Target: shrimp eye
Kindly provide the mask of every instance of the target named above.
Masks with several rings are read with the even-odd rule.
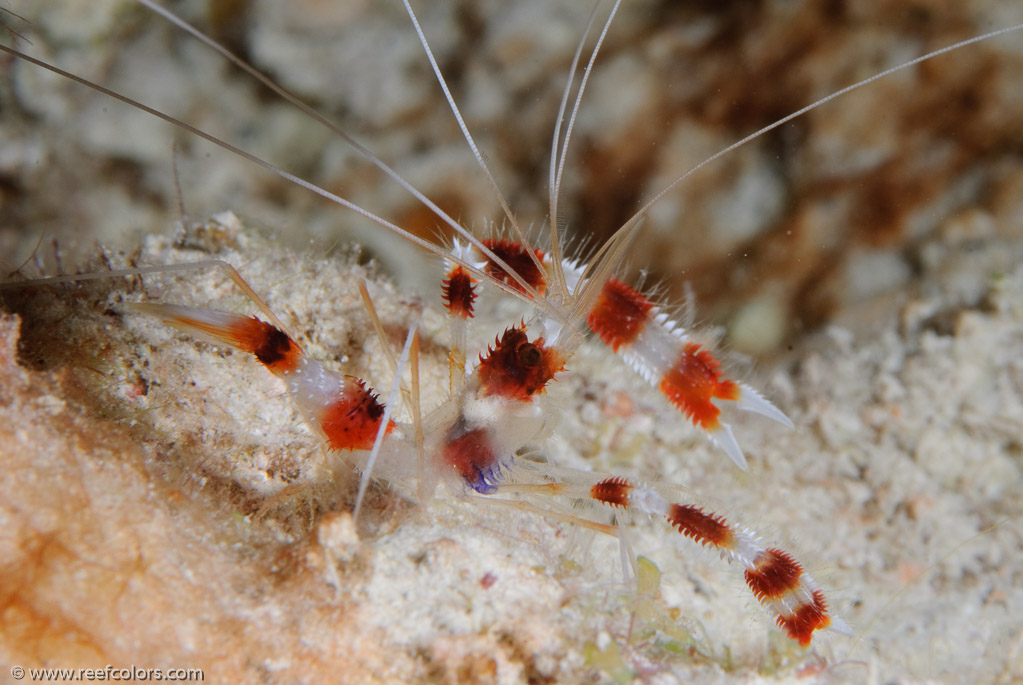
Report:
[[[538,348],[533,343],[524,343],[517,348],[517,356],[520,363],[525,367],[535,367],[541,362],[542,354]]]

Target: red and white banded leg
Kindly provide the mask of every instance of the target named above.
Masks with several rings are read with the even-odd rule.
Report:
[[[757,535],[747,528],[738,528],[729,524],[724,517],[708,512],[694,505],[673,502],[666,489],[632,482],[622,477],[604,477],[590,486],[557,482],[534,485],[513,484],[501,487],[500,491],[535,493],[592,500],[607,506],[663,518],[679,533],[702,545],[716,548],[728,562],[736,561],[744,566],[746,584],[757,600],[775,616],[777,624],[788,637],[808,647],[816,630],[829,629],[846,634],[851,633],[844,622],[832,616],[823,593],[799,563],[788,553],[775,547],[766,547]],[[584,478],[595,475],[585,473]]]
[[[352,452],[367,451],[372,448],[384,414],[384,408],[371,388],[358,378],[331,371],[309,357],[289,335],[277,327],[256,318],[236,314],[169,304],[135,303],[127,306],[133,310],[156,317],[165,323],[198,338],[253,354],[270,372],[284,381],[290,395],[302,413],[324,436],[330,450]],[[392,421],[387,428],[388,433],[395,427]]]

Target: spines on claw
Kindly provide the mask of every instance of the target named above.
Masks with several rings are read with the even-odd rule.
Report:
[[[545,294],[547,283],[547,274],[540,269],[529,254],[528,249],[518,242],[496,239],[482,240],[483,245],[515,271],[537,294],[541,295]],[[525,293],[520,284],[510,276],[504,268],[486,257],[484,271],[496,280],[501,281],[521,292]],[[537,260],[542,263],[545,258],[545,253],[535,248],[533,252]]]
[[[619,477],[612,477],[601,481],[590,488],[590,496],[597,501],[612,506],[627,508],[630,504],[629,497],[633,487],[626,478]]]
[[[618,280],[609,279],[605,284],[587,318],[590,327],[616,354],[622,345],[629,345],[635,340],[646,324],[649,313],[654,305],[645,296]]]
[[[660,392],[694,424],[709,432],[718,431],[721,426],[719,419],[721,411],[711,400],[737,401],[740,394],[740,388],[737,383],[723,376],[718,360],[707,350],[693,342],[685,342],[675,362],[662,377],[659,386]]]
[[[362,380],[351,376],[346,376],[338,392],[322,410],[319,415],[319,423],[330,448],[337,451],[369,450],[373,445],[380,427],[384,412],[384,406]],[[388,426],[388,432],[393,429],[394,425],[392,421]]]
[[[666,517],[669,523],[683,535],[705,546],[709,544],[717,548],[727,549],[731,546],[732,538],[732,530],[723,517],[705,513],[701,508],[691,505],[672,504]]]
[[[530,341],[523,327],[513,327],[506,330],[484,358],[481,354],[478,372],[483,396],[492,396],[521,401],[527,401],[543,391],[555,374],[563,369],[565,360],[557,350],[546,345],[543,337]]]
[[[831,621],[823,594],[804,573],[802,566],[787,553],[778,549],[766,549],[756,555],[751,568],[747,568],[745,575],[747,584],[760,602],[773,609],[778,616],[777,622],[790,638],[796,640],[803,646],[809,645],[815,630],[828,627]]]
[[[487,253],[472,244],[465,244],[456,240],[451,247],[451,259],[448,263],[443,290],[444,305],[452,316],[463,318],[460,313],[465,310],[470,285],[472,285],[472,301],[476,300],[476,279],[460,265],[467,264],[482,271],[494,281],[502,283],[532,299],[536,295],[546,294],[549,261],[543,250],[528,247],[517,241],[488,238],[479,242],[486,248]],[[503,266],[494,261],[495,257],[509,267],[519,278],[512,277]]]
[[[804,646],[810,645],[814,632],[833,625],[823,594],[792,556],[779,549],[761,547],[757,538],[750,531],[737,529],[727,523],[725,518],[705,511],[699,507],[671,502],[656,488],[633,483],[622,477],[605,478],[589,488],[589,496],[600,503],[662,517],[681,534],[702,545],[717,548],[728,560],[736,560],[745,566],[745,581],[759,602],[774,613],[778,625],[789,637]],[[839,620],[838,629],[843,627]]]
[[[460,319],[473,318],[474,304],[477,298],[476,282],[467,270],[460,266],[455,265],[448,273],[442,284],[442,295],[444,304],[450,316]]]
[[[720,363],[709,351],[690,339],[687,333],[639,291],[615,279],[608,279],[603,285],[587,318],[590,328],[637,372],[653,385],[696,426],[707,432],[713,441],[721,447],[740,468],[746,469],[746,460],[728,425],[720,420],[721,410],[719,402],[733,402],[738,409],[755,412],[790,427],[791,423],[784,414],[751,388],[725,377],[720,368]]]

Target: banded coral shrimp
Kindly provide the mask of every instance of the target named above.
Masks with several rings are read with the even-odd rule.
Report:
[[[433,658],[440,659],[437,663],[441,663],[446,658],[456,658],[456,656],[451,656],[451,654],[465,653],[465,645],[470,643],[463,640],[461,641],[455,639],[442,643],[439,647],[435,647],[436,650],[433,655]],[[515,639],[505,640],[505,645],[507,648],[502,652],[497,652],[500,654],[514,654],[518,651],[522,651],[522,643],[516,644]],[[732,496],[733,486],[729,485],[724,486],[716,492],[728,492],[729,500]],[[471,659],[465,663],[478,665],[487,663],[481,658],[474,661]],[[721,601],[713,601],[710,605],[716,610],[721,611]],[[484,652],[478,646],[475,650],[470,650],[470,655],[474,654],[478,655]],[[546,620],[552,623],[549,625],[557,625],[557,619],[550,617],[545,617]],[[718,459],[715,455],[709,458],[715,465],[715,467],[719,467]],[[775,501],[772,503],[776,511],[781,503],[783,509],[784,507],[784,502]],[[714,565],[715,569],[710,573],[715,575],[720,573],[720,569],[715,563]],[[698,450],[694,450],[692,454],[695,459],[698,463],[700,458],[697,455]],[[523,582],[520,583],[521,587],[527,587],[525,579],[518,579]],[[683,480],[687,482],[691,482],[688,478],[688,474],[683,478],[679,478],[679,480]],[[477,667],[473,666],[468,667],[468,673],[475,673],[472,669]],[[517,526],[528,526],[528,524],[518,523]],[[406,610],[413,610],[408,608],[406,604]],[[671,478],[666,478],[666,480],[671,480]],[[664,563],[660,564],[664,568]],[[478,522],[476,526],[480,526]],[[723,594],[727,594],[726,590]],[[782,486],[784,489],[784,482]],[[706,488],[701,487],[702,490]],[[288,307],[286,304],[285,309]],[[542,670],[541,673],[545,673]],[[804,509],[804,514],[805,512],[805,506]]]

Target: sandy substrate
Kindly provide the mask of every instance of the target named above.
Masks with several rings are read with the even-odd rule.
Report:
[[[537,452],[561,465],[685,485],[680,493],[780,543],[803,560],[860,639],[824,634],[807,653],[786,642],[745,590],[740,572],[656,525],[638,525],[629,540],[663,575],[623,584],[617,542],[440,489],[425,506],[378,485],[356,535],[348,516],[357,482],[302,423],[278,384],[254,361],[198,343],[132,313],[122,303],[145,300],[253,311],[220,273],[202,272],[96,282],[59,290],[5,291],[0,370],[0,601],[0,662],[6,665],[202,667],[209,682],[575,682],[579,681],[724,682],[1018,682],[1023,680],[1021,481],[1023,191],[1019,36],[982,44],[851,95],[695,176],[651,213],[631,260],[674,302],[686,281],[697,291],[697,316],[727,328],[729,346],[757,352],[755,371],[738,359],[731,368],[777,402],[798,426],[792,434],[754,418],[737,427],[752,470],[742,475],[599,346],[584,346],[552,393],[561,427]],[[0,265],[18,265],[35,253],[47,272],[220,258],[237,266],[316,357],[385,389],[392,380],[353,285],[366,276],[395,349],[414,320],[425,330],[424,387],[436,400],[446,389],[446,328],[437,310],[437,263],[268,174],[66,81],[11,60],[0,90]],[[942,45],[1023,19],[1018,2],[975,0],[952,3],[803,3],[627,3],[610,34],[581,115],[561,205],[571,228],[597,242],[666,182],[715,150],[841,86]],[[304,2],[295,13],[255,0],[174,6],[351,130],[455,216],[477,229],[502,215],[451,120],[399,5]],[[126,0],[97,0],[87,5],[14,2],[34,53],[196,122],[429,237],[438,223],[358,156],[200,47]],[[542,224],[550,131],[568,64],[588,8],[571,3],[450,2],[423,8],[424,27],[495,175],[524,224]],[[479,347],[522,314],[515,304],[494,301],[473,334]],[[243,216],[180,231],[173,140],[186,212],[198,218],[229,208]]]

